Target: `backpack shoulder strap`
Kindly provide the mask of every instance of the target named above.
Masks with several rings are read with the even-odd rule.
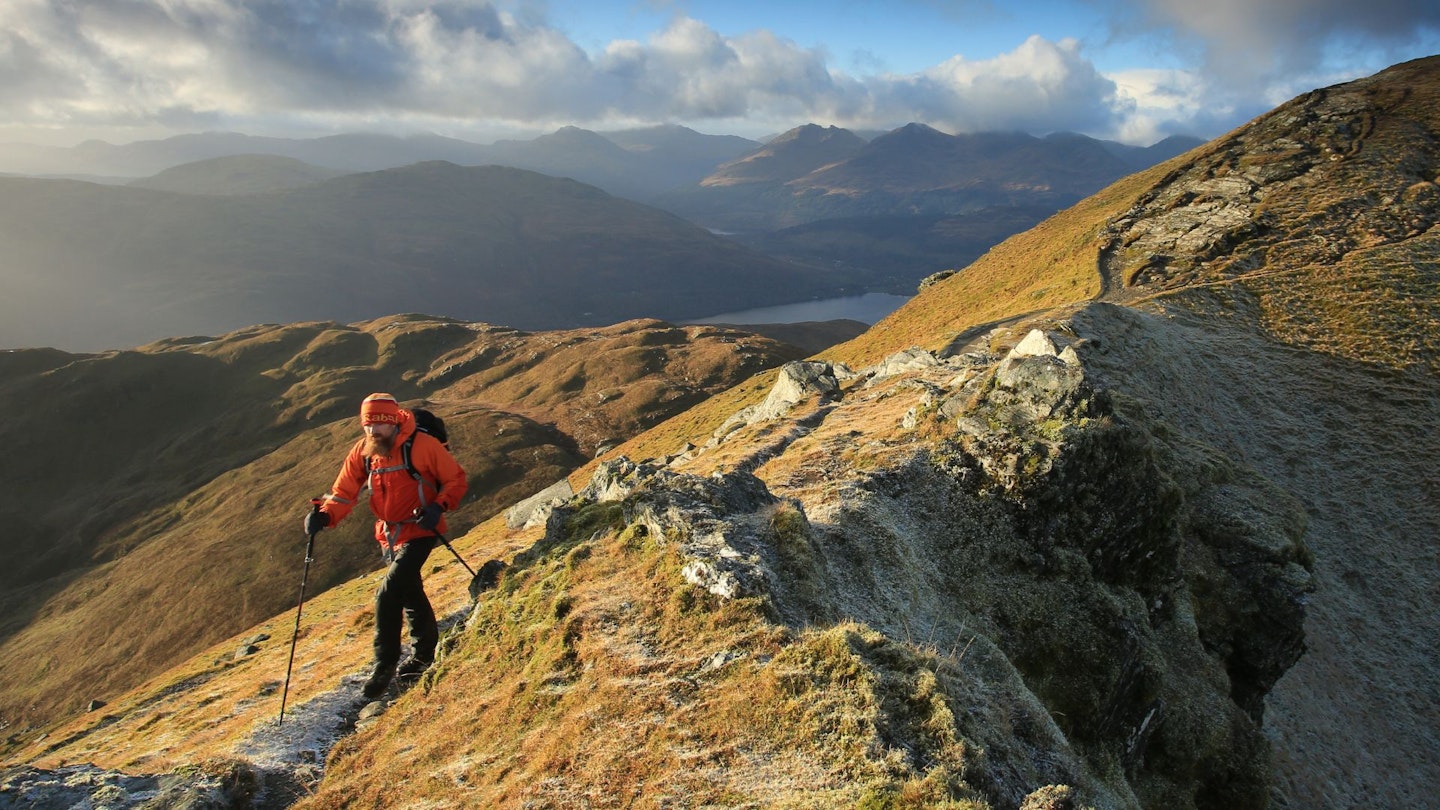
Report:
[[[412,461],[412,451],[416,436],[419,430],[413,432],[407,440],[402,443],[401,450],[403,463],[411,476],[418,481],[423,480],[423,476],[415,466]]]

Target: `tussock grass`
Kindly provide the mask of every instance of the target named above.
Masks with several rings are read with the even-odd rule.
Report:
[[[442,806],[569,806],[932,807],[979,808],[990,806],[964,779],[967,763],[980,754],[956,736],[943,660],[851,623],[799,631],[772,624],[764,599],[721,600],[683,581],[674,548],[637,526],[618,526],[619,504],[597,504],[572,515],[562,537],[521,556],[455,639],[420,694],[397,704],[373,727],[341,742],[332,755],[324,783],[303,809],[385,804],[403,783],[407,801]],[[775,512],[775,525],[799,532],[790,508]]]
[[[1440,371],[1440,301],[1433,292],[1440,287],[1440,237],[1353,253],[1335,265],[1305,268],[1295,273],[1248,280],[1244,286],[1257,300],[1261,325],[1284,342],[1346,359],[1399,369],[1412,369],[1433,374]]]

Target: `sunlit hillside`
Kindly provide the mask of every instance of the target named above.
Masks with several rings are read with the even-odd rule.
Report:
[[[568,475],[576,494],[540,504],[526,522],[489,518],[455,543],[467,560],[504,559],[506,573],[472,605],[463,568],[442,554],[427,573],[447,626],[437,667],[369,706],[358,694],[368,650],[370,580],[354,580],[317,596],[300,633],[285,725],[275,723],[294,614],[276,613],[77,720],[13,738],[3,789],[18,797],[105,790],[133,806],[159,794],[258,807],[1208,808],[1430,806],[1440,774],[1433,757],[1437,706],[1434,537],[1440,536],[1440,381],[1440,119],[1440,56],[1304,95],[1222,138],[1116,184],[996,247],[851,342],[742,380],[607,450]]]
[[[346,326],[330,323],[262,326],[213,338],[170,339],[131,351],[90,356],[41,351],[0,354],[6,367],[0,398],[15,415],[0,426],[0,436],[30,461],[0,476],[10,494],[0,512],[12,528],[3,546],[14,561],[0,576],[4,586],[0,668],[13,682],[0,699],[0,718],[14,730],[68,716],[172,665],[197,650],[284,609],[295,595],[300,521],[310,499],[326,490],[356,433],[357,403],[371,391],[386,390],[408,402],[424,402],[447,420],[455,453],[469,474],[471,493],[452,521],[462,529],[555,482],[606,445],[612,445],[761,370],[798,357],[797,349],[731,329],[636,321],[596,330],[531,333],[500,327],[408,316]],[[312,582],[313,593],[378,567],[380,559],[366,520],[357,519],[326,536]]]

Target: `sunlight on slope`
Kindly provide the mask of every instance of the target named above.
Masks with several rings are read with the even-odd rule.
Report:
[[[1165,176],[1174,160],[1123,180],[998,245],[968,267],[925,290],[856,339],[821,353],[820,358],[848,363],[856,368],[875,363],[889,354],[915,346],[938,351],[965,333],[1033,312],[1047,310],[1092,299],[1101,293],[1102,281],[1097,262],[1103,239],[1103,224],[1133,204],[1134,199]]]

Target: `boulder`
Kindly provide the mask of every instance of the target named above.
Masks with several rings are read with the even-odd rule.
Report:
[[[871,384],[902,373],[924,370],[939,365],[939,360],[931,353],[917,347],[913,347],[888,357],[871,369]]]
[[[783,417],[797,405],[814,396],[829,397],[839,392],[840,386],[836,370],[830,363],[807,361],[792,361],[781,368],[776,382],[762,403],[742,409],[734,414],[714,432],[710,445],[717,444],[738,429],[761,422]]]
[[[506,526],[512,530],[542,524],[555,504],[562,503],[575,495],[568,479],[562,479],[543,490],[511,506],[506,512]]]

